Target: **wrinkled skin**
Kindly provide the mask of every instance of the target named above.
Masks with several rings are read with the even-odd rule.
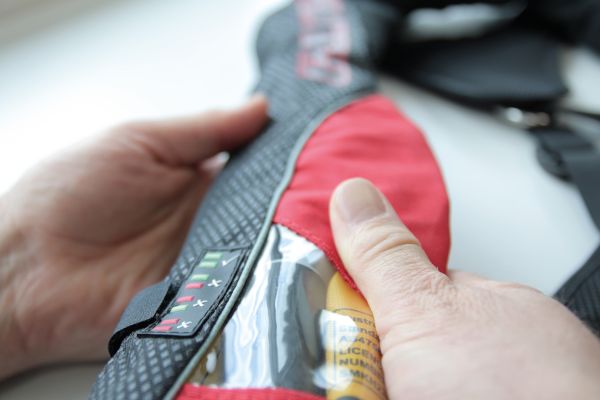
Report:
[[[100,359],[107,357],[106,342],[121,313],[133,295],[143,288],[164,278],[180,250],[195,211],[222,164],[216,154],[239,147],[258,133],[266,122],[266,100],[259,96],[235,111],[206,113],[198,116],[168,121],[126,124],[40,164],[24,176],[0,201],[0,311],[0,355],[15,362],[0,364],[0,379],[38,365],[57,362]]]
[[[451,271],[448,276],[441,274],[430,262],[414,236],[400,220],[387,200],[365,179],[353,179],[341,184],[332,195],[330,215],[336,245],[345,265],[370,305],[381,342],[382,361],[389,398],[406,400],[419,399],[451,400],[478,399],[600,399],[600,342],[578,319],[559,303],[536,290],[520,284],[492,281],[463,272]]]

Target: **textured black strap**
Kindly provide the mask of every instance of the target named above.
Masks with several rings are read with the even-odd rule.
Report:
[[[564,304],[581,319],[582,319],[595,334],[600,336],[600,248],[599,246],[587,261],[562,287],[557,293],[555,297]]]
[[[250,253],[208,313],[194,320],[194,331],[184,335],[149,335],[148,330],[155,329],[156,325],[130,330],[124,335],[119,348],[100,374],[89,398],[96,400],[161,399],[173,394],[186,377],[186,372],[194,366],[193,361],[231,311],[243,287],[252,270],[265,239],[281,191],[289,181],[297,152],[327,114],[356,98],[375,91],[377,79],[372,67],[383,51],[395,19],[394,11],[382,4],[357,0],[311,0],[295,2],[268,17],[258,33],[257,46],[261,77],[256,90],[268,96],[271,122],[261,135],[234,155],[212,185],[194,218],[184,245],[168,277],[174,293],[187,286],[202,264],[208,250],[230,248],[248,248]],[[163,307],[157,317],[163,325],[173,307]]]
[[[566,180],[572,181],[579,190],[591,216],[596,225],[600,230],[600,153],[591,141],[567,128],[559,127],[546,127],[532,130],[539,141],[538,158],[543,167],[552,174]]]
[[[122,316],[109,341],[108,349],[111,356],[116,353],[125,337],[136,330],[154,321],[163,304],[168,298],[170,286],[169,281],[162,281],[144,289],[133,298],[127,307]]]
[[[590,215],[596,225],[600,230],[600,153],[590,141],[566,128],[551,127],[533,130],[539,141],[538,157],[541,163],[547,171],[563,179],[572,181],[580,192]],[[600,334],[600,246],[586,262],[561,288],[557,293],[555,297],[564,304],[590,327],[596,334]]]
[[[591,216],[598,229],[600,229],[600,152],[594,149],[580,152],[575,151],[563,153],[563,159],[567,169],[570,173],[571,179],[579,190]]]
[[[563,286],[556,295],[565,305],[588,325],[596,334],[600,335],[600,246],[586,262]],[[579,190],[595,225],[600,229],[600,153],[593,148],[586,151],[568,151],[563,154],[563,160],[573,182]]]
[[[591,217],[600,231],[600,152],[591,141],[567,128],[561,127],[545,127],[532,130],[539,142],[538,158],[543,167],[552,174],[562,179],[572,181],[579,190]]]

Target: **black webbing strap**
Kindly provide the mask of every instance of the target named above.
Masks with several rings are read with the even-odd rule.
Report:
[[[155,321],[159,312],[163,306],[169,300],[170,285],[168,281],[164,280],[160,282],[145,288],[133,297],[120,319],[109,341],[108,347],[111,357],[116,353],[124,339],[133,332]]]
[[[563,158],[564,162],[573,182],[579,190],[586,205],[592,219],[600,230],[600,152],[593,149],[590,151],[573,151],[564,153]]]
[[[600,336],[600,248],[599,246],[585,263],[559,290],[554,297],[565,305],[585,323],[595,334]]]
[[[533,130],[539,141],[538,158],[547,171],[561,178],[572,181],[579,190],[590,215],[596,225],[600,230],[600,153],[590,141],[566,128],[551,127]],[[555,296],[590,327],[596,334],[600,335],[600,246],[585,263],[561,288]]]

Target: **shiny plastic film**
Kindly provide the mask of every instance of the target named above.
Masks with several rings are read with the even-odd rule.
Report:
[[[275,225],[270,229],[267,241],[243,296],[231,318],[188,379],[188,384],[204,387],[228,389],[273,388],[289,389],[314,395],[330,400],[371,399],[386,399],[379,344],[372,315],[366,301],[345,282],[318,247],[283,226]]]

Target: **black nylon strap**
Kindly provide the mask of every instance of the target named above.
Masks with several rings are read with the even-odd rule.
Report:
[[[600,230],[600,153],[594,149],[586,151],[572,151],[566,152],[562,155],[566,168],[570,173],[571,178],[573,182],[578,188],[587,207],[591,217],[595,224]]]
[[[573,180],[573,175],[577,173],[578,165],[572,166],[566,165],[570,154],[582,154],[595,152],[593,144],[586,139],[573,133],[568,128],[544,127],[542,128],[531,129],[538,140],[539,144],[537,154],[539,162],[547,172],[560,178],[569,181]],[[581,183],[585,186],[585,181]]]
[[[268,96],[271,122],[262,134],[235,154],[217,178],[204,198],[190,228],[186,241],[168,277],[174,293],[186,286],[192,270],[198,268],[208,250],[227,248],[251,248],[249,255],[214,308],[197,328],[192,336],[155,336],[139,335],[141,326],[127,332],[115,354],[98,377],[89,398],[95,400],[161,399],[173,395],[194,365],[192,361],[213,337],[216,329],[229,315],[240,293],[251,273],[269,228],[272,214],[282,190],[289,180],[298,150],[327,114],[355,99],[375,90],[377,81],[372,66],[382,53],[396,17],[389,7],[378,3],[355,0],[334,1],[312,0],[295,3],[273,14],[265,20],[258,34],[257,45],[261,76],[257,89]],[[144,319],[144,326],[159,319],[165,324],[164,318],[174,310],[170,307],[161,307],[158,315],[148,312],[143,316],[152,316],[152,320]],[[343,34],[345,46],[331,47],[330,37],[338,38]]]
[[[555,298],[564,304],[586,324],[596,335],[600,336],[600,247],[598,247],[586,262],[561,288],[556,294]]]
[[[116,353],[122,342],[127,336],[136,330],[154,321],[163,304],[168,298],[170,287],[169,282],[165,280],[148,287],[139,292],[130,302],[123,314],[109,341],[108,348],[111,357]]]
[[[539,141],[538,157],[546,170],[560,178],[572,181],[579,191],[593,221],[600,231],[600,153],[590,141],[566,128],[551,127],[538,129],[533,131]],[[599,246],[580,269],[560,288],[555,297],[564,304],[583,321],[598,335],[600,335],[600,248]]]
[[[600,248],[599,246],[586,262],[563,286],[555,296],[589,326],[596,334],[600,336]],[[561,154],[566,169],[569,173],[572,181],[578,189],[596,226],[600,229],[600,153],[592,147],[582,151],[578,150],[565,151]]]
[[[566,180],[572,181],[578,189],[585,203],[589,213],[596,226],[600,231],[600,153],[591,141],[567,128],[559,127],[546,127],[531,130],[539,141],[538,157],[543,167],[552,174]]]

